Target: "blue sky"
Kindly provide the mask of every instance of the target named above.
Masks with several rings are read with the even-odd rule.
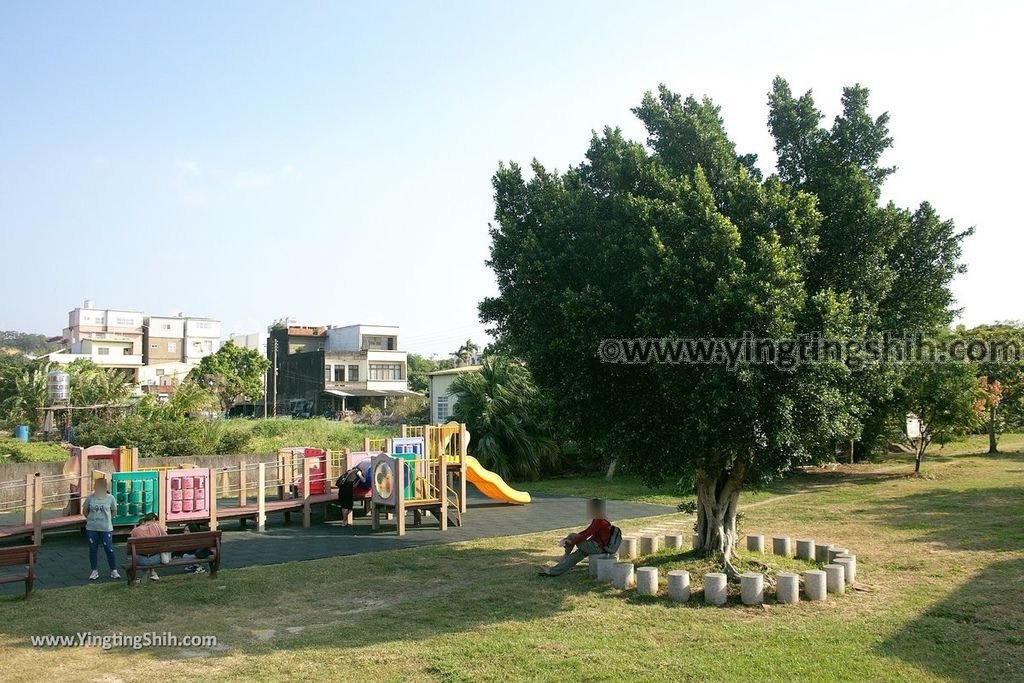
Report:
[[[707,94],[717,101],[738,148],[760,154],[762,169],[773,163],[764,102],[773,76],[781,73],[799,91],[812,88],[825,113],[834,115],[842,85],[859,81],[872,89],[876,109],[890,111],[896,146],[888,161],[900,166],[886,193],[902,205],[930,199],[943,215],[979,230],[964,250],[970,271],[954,285],[967,324],[1024,317],[1014,279],[1021,243],[1016,170],[1024,148],[1020,112],[1018,33],[1024,13],[1011,3],[493,3],[470,2],[361,4],[338,2],[98,3],[0,3],[0,234],[6,257],[0,276],[5,296],[0,328],[59,334],[68,310],[90,297],[100,306],[220,317],[227,332],[254,331],[285,315],[313,324],[400,323],[409,350],[447,354],[468,337],[484,341],[475,305],[495,288],[486,260],[492,211],[490,178],[501,159],[564,168],[581,160],[592,130],[610,123],[641,139],[643,133],[628,110],[661,81],[683,93]]]

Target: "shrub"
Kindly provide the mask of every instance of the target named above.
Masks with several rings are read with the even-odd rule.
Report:
[[[216,447],[216,453],[221,454],[235,454],[246,453],[252,440],[252,432],[241,430],[229,430],[220,435]]]
[[[252,434],[257,437],[266,438],[272,438],[282,436],[288,432],[290,426],[288,421],[275,419],[258,421],[252,428]]]
[[[62,462],[68,460],[69,452],[59,444],[50,442],[32,442],[24,443],[16,440],[4,438],[0,440],[0,456],[7,456],[10,462]]]
[[[180,420],[148,420],[139,416],[129,416],[116,421],[93,420],[84,422],[76,428],[75,444],[85,446],[100,444],[110,447],[129,446],[138,448],[142,457],[189,455],[200,455],[209,453],[202,424],[197,422]]]

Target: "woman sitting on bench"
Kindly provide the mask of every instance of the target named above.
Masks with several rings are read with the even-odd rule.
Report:
[[[155,513],[149,513],[142,517],[139,523],[131,532],[130,538],[145,538],[161,536],[165,536],[166,532],[160,523],[158,517]],[[139,566],[147,567],[147,578],[154,581],[159,581],[159,576],[152,567],[161,563],[161,558],[159,554],[152,555],[140,555],[137,560]],[[136,582],[141,582],[141,579],[136,579]]]

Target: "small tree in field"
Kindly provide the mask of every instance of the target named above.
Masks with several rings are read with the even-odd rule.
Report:
[[[200,362],[188,375],[187,381],[198,384],[216,395],[219,399],[222,411],[226,413],[236,400],[247,399],[255,402],[262,399],[264,391],[264,377],[270,366],[270,361],[254,350],[242,348],[229,341],[216,352],[203,358]]]
[[[801,364],[791,369],[756,363],[730,370],[719,364],[621,364],[601,361],[602,340],[621,338],[736,339],[748,332],[758,338],[787,339],[816,331],[830,338],[864,338],[892,319],[919,325],[948,317],[948,282],[957,270],[961,235],[925,204],[915,213],[879,204],[880,184],[890,171],[878,163],[889,142],[885,118],[867,116],[867,90],[855,86],[844,91],[844,113],[826,130],[808,94],[795,100],[781,79],[771,94],[771,123],[779,154],[779,173],[765,179],[751,155],[740,155],[726,133],[718,108],[709,100],[683,99],[664,88],[633,110],[648,129],[647,145],[629,141],[613,128],[593,137],[584,162],[559,175],[534,162],[529,180],[518,165],[501,166],[494,179],[496,209],[490,264],[496,275],[500,295],[482,302],[480,312],[512,354],[525,360],[567,434],[580,436],[654,482],[667,478],[690,480],[697,493],[697,530],[701,550],[718,554],[731,574],[739,492],[778,477],[794,465],[831,457],[834,441],[858,437],[868,393],[893,386],[887,372],[858,377],[842,363]],[[913,263],[916,273],[904,272],[903,263]]]
[[[973,367],[966,363],[938,363],[915,365],[909,370],[901,388],[908,409],[921,420],[920,437],[909,441],[915,450],[915,474],[920,472],[925,452],[936,439],[948,439],[968,432],[982,423],[985,414],[986,396],[984,389],[980,387]]]

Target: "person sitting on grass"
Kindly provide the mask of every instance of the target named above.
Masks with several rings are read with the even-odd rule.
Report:
[[[578,533],[571,533],[558,542],[564,549],[564,554],[560,561],[552,567],[543,569],[538,573],[543,576],[557,576],[563,574],[587,556],[609,552],[608,546],[612,539],[612,526],[606,517],[604,500],[595,498],[588,501],[588,513],[591,518],[590,526]]]
[[[186,560],[205,560],[210,558],[213,553],[209,548],[200,548],[184,552],[181,557]],[[198,533],[211,530],[208,525],[200,522],[192,522],[187,524],[183,531],[185,533]],[[206,572],[206,568],[199,564],[193,564],[185,566],[185,571],[188,573],[202,574]]]
[[[160,523],[158,517],[155,513],[149,513],[142,517],[138,524],[130,534],[130,538],[148,538],[152,537],[165,536],[166,532]],[[152,555],[138,555],[138,562],[139,566],[147,567],[147,577],[149,580],[158,581],[160,577],[152,567],[161,563],[160,553]],[[137,582],[141,582],[141,579],[136,579]]]

